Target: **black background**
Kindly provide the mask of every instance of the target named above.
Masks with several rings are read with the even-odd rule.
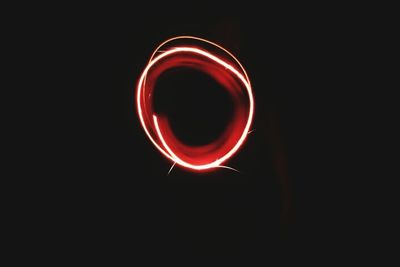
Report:
[[[352,86],[348,79],[353,65],[354,39],[360,28],[341,10],[321,6],[317,12],[307,6],[266,8],[252,6],[229,9],[212,6],[201,10],[196,4],[183,10],[154,3],[155,7],[94,7],[55,12],[43,24],[55,19],[59,23],[47,33],[50,41],[49,49],[54,57],[49,60],[49,82],[56,91],[48,101],[51,106],[43,111],[49,119],[45,122],[52,132],[45,136],[48,142],[46,172],[50,178],[44,185],[51,196],[44,201],[52,207],[43,211],[51,218],[52,233],[51,242],[66,244],[67,254],[90,255],[94,258],[122,259],[134,263],[140,258],[188,258],[196,261],[205,258],[257,260],[288,259],[335,251],[335,241],[342,248],[349,243],[342,238],[349,232],[346,210],[341,209],[344,196],[332,198],[338,187],[346,187],[344,176],[337,175],[338,165],[334,159],[343,152],[339,139],[343,135],[344,127],[337,127],[346,101],[346,90]],[[235,54],[247,70],[253,86],[255,101],[254,130],[241,150],[227,165],[239,169],[240,173],[222,169],[207,173],[193,173],[176,167],[167,175],[171,164],[151,144],[139,123],[134,103],[137,80],[152,52],[163,40],[178,35],[191,35],[205,38],[220,44]],[[227,97],[222,90],[208,90],[214,84],[202,76],[194,74],[194,82],[187,78],[180,82],[196,90],[179,95],[171,79],[158,89],[173,93],[161,93],[156,101],[176,119],[174,127],[179,137],[189,143],[208,143],[222,130],[217,128],[229,117]],[[220,112],[221,116],[215,118],[214,112]],[[194,123],[193,116],[201,123]]]

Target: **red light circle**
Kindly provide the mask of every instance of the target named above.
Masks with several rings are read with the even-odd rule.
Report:
[[[250,129],[254,114],[254,101],[251,83],[245,70],[238,60],[228,51],[217,44],[201,38],[188,36],[180,36],[166,40],[154,51],[140,77],[137,85],[136,102],[138,115],[142,126],[149,139],[162,154],[179,166],[195,171],[209,171],[219,167],[230,168],[222,165],[238,151],[245,141]],[[169,125],[167,117],[161,115],[157,116],[154,113],[152,99],[155,82],[164,71],[178,67],[184,67],[193,68],[209,75],[230,92],[236,106],[233,120],[222,135],[215,141],[206,145],[193,147],[182,143],[175,137]],[[160,49],[177,40],[182,41],[196,41],[200,44],[190,46],[186,45],[170,46],[166,49]],[[206,45],[223,52],[225,56],[220,56],[210,50],[206,49]]]

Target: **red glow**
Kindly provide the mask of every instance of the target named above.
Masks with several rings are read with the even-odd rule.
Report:
[[[240,63],[229,51],[214,43],[204,39],[188,36],[179,36],[163,42],[153,53],[138,82],[136,98],[138,115],[143,128],[150,140],[163,155],[178,165],[192,170],[203,171],[208,171],[218,167],[228,167],[221,165],[235,154],[243,144],[250,129],[254,112],[254,103],[251,85],[246,72]],[[234,99],[235,107],[234,119],[223,134],[215,141],[207,145],[194,147],[188,146],[179,141],[174,135],[165,116],[154,114],[152,99],[155,82],[161,73],[168,69],[181,66],[193,68],[206,73],[212,77],[229,91]],[[162,50],[160,49],[177,40],[194,41],[200,43],[195,46],[180,45],[176,46],[170,46]],[[205,48],[208,45],[226,56],[218,56]]]

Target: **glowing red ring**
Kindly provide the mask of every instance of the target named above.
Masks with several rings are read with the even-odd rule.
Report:
[[[221,164],[233,156],[243,144],[251,127],[254,111],[254,102],[251,84],[246,72],[238,60],[228,51],[219,45],[204,39],[190,36],[180,36],[168,40],[161,44],[153,53],[147,65],[141,75],[137,87],[137,92],[136,97],[138,114],[142,127],[152,143],[163,155],[178,165],[197,171],[208,170],[219,167],[223,167]],[[247,120],[244,128],[239,138],[231,149],[221,157],[212,160],[205,164],[198,164],[181,159],[171,148],[164,136],[160,128],[158,119],[156,115],[152,114],[152,110],[145,110],[145,118],[143,112],[143,102],[146,101],[146,77],[153,66],[158,62],[168,56],[177,53],[191,53],[205,57],[229,71],[239,79],[246,89],[248,97],[249,105]],[[236,69],[233,65],[202,49],[195,47],[180,46],[171,48],[166,51],[159,51],[160,47],[171,41],[177,39],[192,39],[205,42],[221,49],[234,59],[236,64],[240,67],[240,71]],[[150,133],[149,128],[152,132],[154,136]],[[155,57],[156,53],[160,53]]]

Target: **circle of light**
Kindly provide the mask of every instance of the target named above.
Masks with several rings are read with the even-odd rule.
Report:
[[[158,47],[153,53],[147,65],[141,75],[137,87],[137,92],[136,96],[137,104],[137,110],[142,127],[150,140],[159,151],[166,157],[178,165],[195,170],[205,170],[219,167],[223,167],[220,165],[235,154],[243,144],[249,132],[254,114],[254,102],[251,84],[247,74],[245,70],[239,61],[229,51],[217,44],[201,38],[189,36],[180,36],[169,39],[158,46]],[[141,96],[146,77],[150,69],[160,60],[172,54],[181,52],[192,53],[204,56],[232,72],[242,82],[246,89],[249,99],[249,109],[247,121],[242,133],[239,139],[233,147],[223,156],[209,163],[198,165],[192,164],[183,160],[176,155],[168,145],[164,138],[159,126],[157,116],[153,114],[153,120],[156,132],[161,142],[162,147],[154,140],[149,131],[143,117],[142,110]],[[208,43],[221,49],[231,56],[239,66],[243,73],[242,75],[235,67],[214,55],[204,50],[198,48],[182,46],[172,48],[169,50],[162,52],[159,51],[160,47],[171,41],[178,39],[194,39]],[[153,57],[157,52],[161,53],[157,57]]]

